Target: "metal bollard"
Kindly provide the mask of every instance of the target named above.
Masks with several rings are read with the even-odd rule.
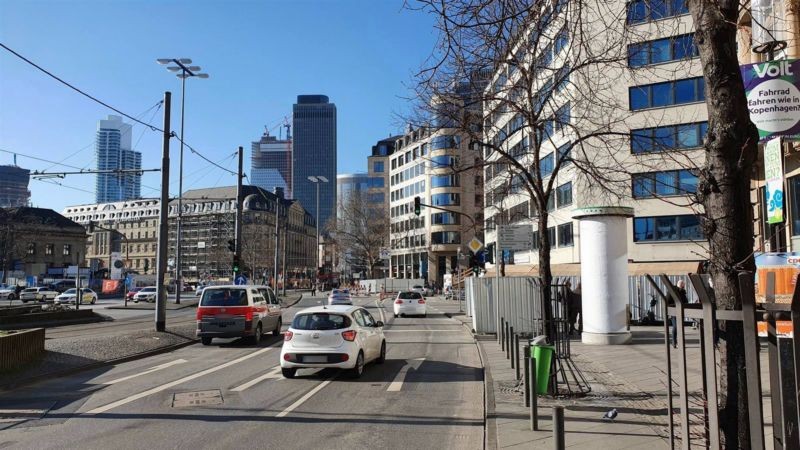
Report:
[[[526,344],[523,348],[524,353],[523,357],[524,367],[524,402],[526,407],[530,407],[530,367],[529,363],[530,353],[530,346]]]
[[[510,352],[510,347],[509,343],[510,343],[509,322],[506,322],[505,327],[505,344],[506,358],[510,360],[509,350]]]
[[[515,337],[514,330],[513,326],[510,328],[509,347],[511,358],[511,369],[515,368],[514,348],[513,345]]]
[[[538,431],[538,397],[536,383],[536,359],[532,357],[529,360],[531,377],[531,384],[529,404],[530,404],[530,427],[532,431]]]
[[[501,346],[501,350],[504,350],[504,342],[505,344],[504,337],[504,318],[500,317],[500,326],[498,332],[498,336],[499,342]]]
[[[519,350],[520,350],[519,345],[519,335],[515,335],[514,338],[515,342],[514,349],[515,354],[514,358],[515,368],[515,380],[520,380],[520,366],[519,355],[520,357]]]
[[[565,450],[564,427],[564,410],[563,406],[553,406],[553,430],[554,448],[557,450]]]

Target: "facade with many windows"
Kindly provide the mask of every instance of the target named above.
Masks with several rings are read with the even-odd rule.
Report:
[[[468,255],[467,245],[474,236],[482,239],[483,178],[479,167],[480,147],[451,129],[438,129],[432,135],[427,129],[412,129],[397,139],[395,152],[389,159],[389,213],[391,220],[390,240],[391,248],[390,273],[394,278],[422,278],[434,285],[442,285],[444,274],[459,270],[459,255]],[[414,213],[414,199],[419,196],[423,205],[419,217]]]
[[[544,183],[552,183],[552,193],[546,205],[549,215],[546,229],[550,239],[551,262],[554,276],[580,274],[580,244],[579,221],[573,218],[576,209],[593,206],[632,206],[636,216],[627,220],[629,269],[634,272],[644,267],[669,273],[685,273],[694,269],[705,256],[703,233],[692,196],[698,187],[695,168],[705,160],[702,145],[707,129],[704,84],[697,50],[693,43],[692,21],[684,0],[662,2],[636,1],[615,3],[620,20],[614,25],[627,42],[627,60],[589,69],[610,81],[604,88],[608,111],[599,106],[587,112],[579,99],[604,83],[575,71],[568,76],[560,76],[586,46],[570,35],[565,20],[572,13],[567,1],[544,6],[552,20],[536,32],[553,37],[532,48],[522,37],[514,53],[534,74],[535,97],[547,97],[548,105],[537,104],[545,118],[535,137],[519,115],[487,103],[484,112],[485,141],[501,145],[506,153],[531,167],[537,166]],[[486,240],[492,252],[498,225],[529,224],[538,238],[539,228],[534,205],[520,175],[510,175],[508,164],[486,149],[485,190]],[[502,252],[507,274],[538,274],[538,248]],[[602,184],[579,169],[580,162],[614,162],[615,196],[603,196],[598,185]],[[511,65],[498,68],[486,90],[504,99],[516,95],[514,87],[503,90],[502,86],[513,86],[521,80],[518,68]],[[601,145],[588,140],[575,147],[581,132],[596,124],[608,114],[608,128],[618,134]],[[533,138],[540,144],[537,165],[531,159]]]

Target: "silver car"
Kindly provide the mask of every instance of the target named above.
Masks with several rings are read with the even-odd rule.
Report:
[[[20,299],[23,303],[27,303],[29,301],[43,301],[54,300],[59,294],[59,293],[49,288],[45,287],[33,287],[24,289],[20,294]]]

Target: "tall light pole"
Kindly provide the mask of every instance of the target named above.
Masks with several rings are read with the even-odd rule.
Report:
[[[184,136],[184,128],[185,86],[186,79],[190,77],[205,78],[209,78],[208,74],[198,72],[202,69],[198,66],[187,66],[187,64],[192,64],[192,60],[188,58],[162,58],[157,60],[158,64],[163,65],[167,65],[167,70],[175,73],[182,83],[181,110],[180,150],[179,159],[179,181],[178,208],[176,238],[176,304],[180,304],[182,285],[181,255],[182,219],[182,196],[183,166]]]
[[[316,184],[316,220],[317,249],[316,251],[318,255],[317,258],[317,267],[321,266],[320,265],[320,259],[319,255],[320,247],[320,222],[319,224],[320,209],[319,205],[320,199],[320,184],[329,182],[327,178],[323,176],[308,176],[308,180]]]

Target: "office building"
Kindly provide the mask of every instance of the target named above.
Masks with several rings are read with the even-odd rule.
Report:
[[[142,169],[141,153],[136,151],[132,150],[131,139],[132,126],[123,122],[121,116],[109,115],[107,119],[98,121],[96,140],[96,148],[97,170],[103,171],[114,170],[133,170]],[[96,183],[96,203],[114,202],[141,198],[141,173],[128,173],[98,173]]]
[[[445,274],[454,272],[465,267],[459,260],[459,256],[469,254],[467,246],[474,236],[482,240],[483,206],[483,183],[480,168],[476,168],[471,162],[481,154],[478,146],[464,138],[456,130],[443,128],[432,133],[426,128],[410,129],[395,141],[395,150],[389,157],[389,211],[391,220],[390,233],[390,272],[392,278],[422,278],[431,284],[441,286]],[[445,210],[423,207],[419,216],[414,214],[414,199],[418,195],[421,199],[421,203],[438,207]]]
[[[292,140],[288,135],[286,140],[271,136],[266,132],[260,140],[252,143],[252,148],[250,178],[252,184],[273,193],[276,187],[282,189],[287,197],[292,199]]]
[[[13,165],[0,166],[0,207],[17,207],[28,206],[30,202],[30,192],[28,188],[30,177],[30,171]]]
[[[541,177],[553,185],[547,227],[553,276],[580,274],[580,246],[579,221],[573,218],[575,208],[602,206],[632,206],[635,216],[627,219],[627,251],[630,273],[684,274],[696,270],[698,261],[706,259],[705,243],[696,207],[689,196],[697,189],[697,177],[693,169],[704,163],[703,141],[708,127],[702,71],[692,33],[693,21],[683,0],[652,10],[644,0],[613,3],[619,12],[617,25],[596,32],[593,39],[606,33],[627,38],[627,64],[594,62],[592,66],[570,75],[567,81],[553,79],[585,49],[578,36],[571,36],[563,18],[571,14],[568,1],[542,5],[542,16],[551,20],[542,29],[524,34],[510,51],[523,64],[535,63],[549,68],[535,72],[534,88],[551,96],[543,110],[543,129],[537,131],[543,137],[538,161]],[[497,152],[485,151],[484,158],[491,163],[485,168],[485,193],[486,241],[491,252],[495,243],[497,226],[509,224],[530,225],[538,239],[539,228],[535,208],[518,175],[511,174]],[[485,141],[497,143],[528,167],[533,166],[532,135],[523,118],[510,108],[486,109]],[[619,176],[614,195],[604,196],[599,183],[577,168],[572,159],[615,161],[613,178]],[[522,73],[514,64],[498,66],[487,89],[497,92],[498,103],[512,102]],[[507,275],[538,275],[538,248],[503,251]],[[598,127],[597,122],[619,134],[612,146],[598,140],[582,142],[578,150],[569,145]],[[587,109],[588,93],[602,85],[605,105]],[[543,35],[556,37],[533,44],[527,40]],[[555,160],[562,160],[560,170],[554,172]]]
[[[293,109],[294,144],[292,166],[292,194],[314,217],[318,217],[322,230],[330,219],[335,219],[336,196],[337,152],[337,113],[335,104],[329,102],[328,96],[323,95],[299,95]],[[317,200],[317,186],[307,178],[311,176],[324,176],[329,182],[319,184],[319,211],[316,210]]]

